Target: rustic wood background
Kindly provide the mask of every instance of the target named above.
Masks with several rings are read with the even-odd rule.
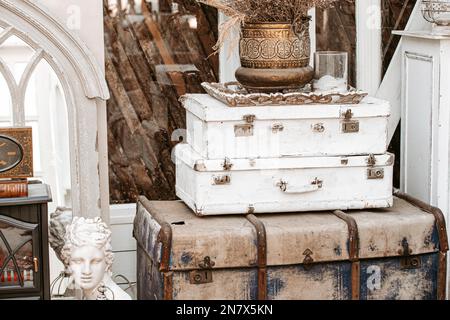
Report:
[[[400,40],[400,36],[392,35],[392,30],[402,30],[405,28],[417,0],[382,0],[382,31],[383,73],[384,74],[387,69]]]
[[[356,34],[355,11],[355,4],[348,1],[339,1],[334,7],[326,10],[316,10],[317,51],[344,51],[349,53],[349,84],[356,87]]]
[[[111,203],[133,203],[140,194],[154,200],[164,200],[175,199],[175,169],[171,159],[172,148],[178,141],[178,129],[185,129],[185,113],[177,98],[184,94],[204,92],[199,83],[206,81],[218,81],[218,57],[214,55],[207,59],[217,38],[217,12],[213,9],[199,5],[193,0],[177,0],[178,5],[174,7],[171,0],[159,0],[159,14],[154,13],[150,3],[143,2],[142,8],[137,8],[133,0],[118,0],[119,6],[125,10],[112,11],[108,0],[104,0],[105,8],[106,75],[112,96],[108,103],[108,137]],[[348,51],[350,59],[349,79],[351,86],[356,84],[356,33],[354,4],[342,0],[334,8],[317,11],[317,49]],[[385,72],[400,39],[389,32],[394,29],[403,29],[417,0],[382,0],[383,64]],[[400,159],[400,138],[397,132],[390,148]],[[188,21],[193,17],[197,19],[197,29],[190,28]],[[396,174],[396,185],[399,179]]]
[[[317,50],[322,50],[345,51],[349,53],[349,81],[351,85],[356,86],[356,34],[355,11],[355,4],[345,0],[338,2],[333,8],[325,10],[317,10]],[[388,67],[400,40],[399,36],[392,35],[391,30],[403,30],[406,25],[417,0],[381,0],[382,28],[382,43],[383,65],[383,76]]]
[[[198,5],[194,0],[177,0],[178,6],[174,8],[170,0],[159,0],[159,13],[152,12],[151,4],[144,1],[141,8],[135,8],[134,1],[119,1],[127,9],[114,13],[106,0],[105,1],[106,78],[111,92],[111,98],[108,102],[108,137],[111,203],[121,203],[134,202],[139,195],[144,195],[153,200],[166,199],[175,199],[175,169],[171,157],[172,148],[179,140],[171,136],[176,130],[185,128],[185,112],[177,98],[186,93],[199,93],[204,91],[199,84],[204,81],[218,81],[218,56],[206,59],[212,52],[212,47],[217,39],[217,12],[207,7]],[[198,24],[196,30],[189,26],[189,18],[196,18]]]

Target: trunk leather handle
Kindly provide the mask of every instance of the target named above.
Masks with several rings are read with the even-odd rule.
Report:
[[[300,194],[313,192],[318,191],[323,188],[323,181],[316,178],[316,179],[309,184],[310,185],[296,186],[291,185],[285,180],[281,180],[278,184],[277,182],[277,187],[279,187],[281,191],[287,194]]]

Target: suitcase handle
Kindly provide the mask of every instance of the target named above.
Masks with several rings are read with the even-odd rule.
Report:
[[[312,184],[301,186],[295,186],[289,185],[289,183],[284,180],[282,180],[277,184],[277,188],[278,186],[282,192],[289,194],[297,194],[308,193],[318,191],[323,188],[323,181],[318,179],[319,178],[314,178],[316,179],[310,183]]]

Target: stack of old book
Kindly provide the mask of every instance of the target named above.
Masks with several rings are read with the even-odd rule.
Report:
[[[316,97],[312,95],[249,95],[233,94],[217,85],[207,87],[208,94],[187,94],[182,100],[187,112],[187,141],[175,148],[176,172],[176,192],[182,201],[150,201],[144,197],[139,198],[133,233],[139,245],[137,251],[138,299],[441,299],[445,297],[447,236],[441,211],[401,193],[393,197],[392,187],[394,155],[387,152],[387,129],[390,107],[388,102],[369,97],[356,100],[352,97]]]

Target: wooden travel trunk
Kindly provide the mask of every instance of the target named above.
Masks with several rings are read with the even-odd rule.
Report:
[[[138,299],[251,299],[369,299],[444,299],[446,282],[446,254],[448,247],[444,218],[441,211],[399,193],[392,208],[349,212],[345,213],[341,211],[317,213],[265,215],[229,216],[202,218],[196,216],[180,201],[149,201],[143,197],[139,198],[133,232],[138,244],[137,259]]]
[[[187,144],[180,144],[175,147],[176,165],[176,194],[198,215],[208,215],[313,211],[343,209],[384,208],[392,205],[392,180],[394,155],[390,154],[371,156],[329,157],[295,157],[255,159],[234,159],[212,160],[204,159]]]
[[[387,126],[390,113],[390,106],[388,102],[368,97],[363,100],[361,104],[355,105],[318,105],[239,107],[232,108],[206,94],[191,94],[183,97],[182,101],[187,111],[187,141],[193,148],[197,152],[207,159],[238,158],[275,158],[289,156],[325,156],[348,155],[383,154],[387,149]]]

